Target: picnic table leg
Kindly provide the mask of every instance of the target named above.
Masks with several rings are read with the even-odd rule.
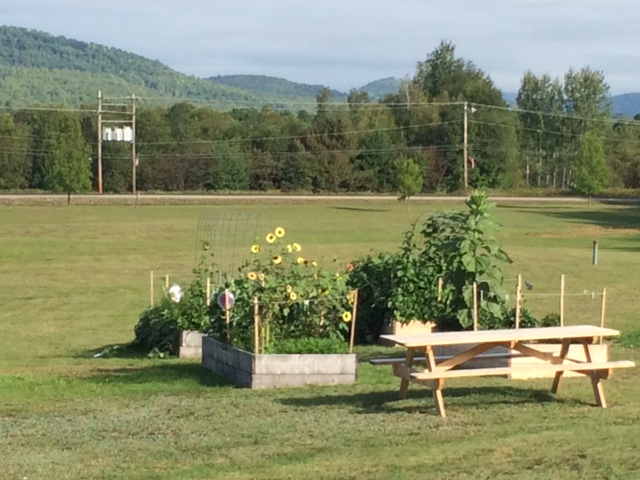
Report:
[[[413,360],[415,355],[415,350],[412,348],[408,348],[406,355],[405,364],[406,369],[405,376],[402,377],[399,394],[400,399],[406,399],[408,390],[410,370],[413,364]]]
[[[596,402],[598,406],[603,408],[607,408],[607,405],[603,385],[598,371],[591,371],[589,374],[591,381],[593,389]],[[589,342],[585,340],[582,342],[587,362],[591,363],[592,359]]]
[[[443,394],[442,390],[444,385],[444,379],[437,379],[433,382],[432,389],[433,395],[436,408],[438,414],[442,417],[446,417],[446,413],[444,403]],[[434,353],[432,347],[428,346],[427,345],[425,354],[426,360],[427,369],[431,372],[435,371],[436,365]]]
[[[571,343],[571,339],[563,339],[558,361],[553,362],[558,364],[562,364],[568,353]],[[557,393],[561,385],[562,376],[563,376],[564,371],[559,371],[555,373],[552,389],[552,393]]]

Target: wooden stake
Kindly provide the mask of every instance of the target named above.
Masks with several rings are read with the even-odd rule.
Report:
[[[169,287],[169,274],[166,274],[165,277],[165,288],[168,289]]]
[[[478,287],[477,282],[473,282],[473,315],[474,327],[474,331],[478,331]]]
[[[211,278],[209,277],[207,277],[206,284],[206,303],[207,307],[209,307],[211,303]]]
[[[354,344],[355,340],[356,326],[357,313],[358,303],[358,291],[357,289],[352,292],[353,303],[352,312],[351,328],[350,337],[350,344],[349,353],[353,353]]]
[[[606,296],[607,292],[606,288],[603,288],[602,295],[601,316],[600,324],[601,328],[604,328],[605,324],[606,314]],[[603,342],[603,338],[601,335],[600,340],[600,344],[604,343]]]
[[[565,275],[563,274],[561,275],[560,286],[560,326],[564,326],[564,313],[565,307],[564,309],[565,285]]]
[[[516,299],[515,322],[515,328],[518,329],[520,328],[520,324],[522,293],[522,276],[520,273],[518,276],[518,280],[516,292]]]
[[[259,343],[259,326],[260,322],[259,317],[259,307],[257,295],[253,297],[254,313],[254,354],[258,354],[260,346]]]
[[[438,301],[442,301],[443,285],[443,280],[444,279],[440,278],[438,280]]]
[[[152,269],[150,272],[150,306],[153,307],[154,307],[154,273]]]
[[[225,308],[225,316],[227,332],[227,341],[229,344],[231,340],[230,327],[230,318],[229,297],[229,290],[225,288],[225,300],[224,304]]]

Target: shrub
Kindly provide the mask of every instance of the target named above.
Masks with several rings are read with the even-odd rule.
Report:
[[[187,330],[205,332],[209,326],[209,319],[206,295],[206,286],[207,278],[211,273],[211,267],[207,264],[208,254],[208,247],[204,244],[198,267],[193,272],[195,276],[193,280],[184,290],[177,285],[164,292],[164,296],[159,305],[145,310],[140,317],[138,324],[134,328],[135,338],[131,346],[141,350],[157,352],[161,354],[174,354],[173,345],[180,331]]]

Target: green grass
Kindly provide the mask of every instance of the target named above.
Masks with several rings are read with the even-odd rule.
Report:
[[[511,381],[502,379],[454,380],[445,391],[449,419],[436,418],[429,391],[415,386],[406,400],[397,401],[398,380],[385,367],[371,367],[365,361],[381,348],[361,347],[358,384],[350,386],[254,391],[237,389],[208,374],[192,361],[91,357],[106,345],[130,342],[138,315],[148,305],[150,269],[179,281],[187,278],[194,265],[197,223],[203,214],[231,209],[261,214],[264,227],[285,226],[289,237],[302,244],[307,257],[345,262],[370,252],[397,248],[403,232],[420,213],[456,205],[405,205],[394,202],[345,202],[219,206],[1,207],[0,216],[0,452],[0,478],[112,479],[279,478],[468,479],[631,479],[640,478],[640,436],[638,432],[640,375],[636,369],[621,371],[605,383],[610,410],[595,409],[588,381],[569,378],[559,396],[549,394],[550,382],[543,380]],[[623,339],[613,345],[613,357],[640,361],[637,283],[633,274],[640,269],[640,206],[567,205],[559,204],[502,204],[495,213],[504,228],[498,234],[515,262],[505,268],[510,286],[519,272],[535,286],[531,293],[558,293],[559,274],[566,273],[568,294],[608,290],[607,325],[623,330]],[[587,295],[567,297],[568,323],[599,323],[600,301]],[[557,297],[525,297],[526,306],[542,314],[557,310]],[[592,240],[600,244],[599,266],[590,265]],[[230,246],[235,240],[221,237]]]

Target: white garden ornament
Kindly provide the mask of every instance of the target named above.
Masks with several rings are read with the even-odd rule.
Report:
[[[174,284],[169,290],[169,295],[172,301],[176,303],[180,302],[183,295],[183,292],[180,286],[176,284]]]

